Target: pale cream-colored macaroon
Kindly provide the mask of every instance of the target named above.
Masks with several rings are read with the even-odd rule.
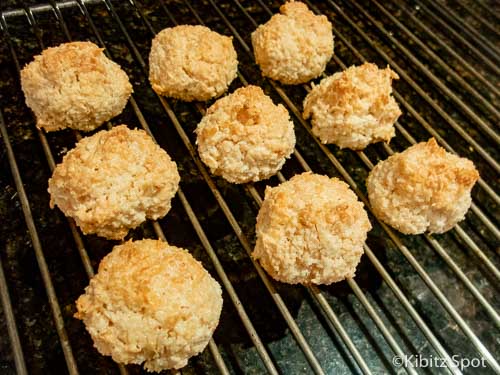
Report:
[[[101,354],[111,356],[116,362],[126,364],[144,364],[145,370],[158,372],[167,369],[178,369],[186,365],[189,358],[199,353],[205,348],[218,324],[223,302],[219,285],[204,268],[201,263],[196,260],[185,250],[158,240],[142,240],[133,242],[127,242],[117,246],[100,263],[98,272],[91,280],[83,295],[76,301],[77,311],[75,317],[83,321],[97,349]]]
[[[210,169],[213,174],[220,176],[233,183],[244,183],[266,179],[277,173],[294,150],[295,142],[294,127],[287,110],[281,104],[275,105],[270,97],[264,94],[261,88],[256,86],[248,86],[236,90],[235,92],[216,101],[208,110],[196,129],[197,138],[196,142],[201,159]]]
[[[368,196],[374,213],[380,219],[405,234],[419,234],[427,231],[433,233],[442,233],[452,228],[455,224],[463,219],[471,204],[471,189],[480,176],[473,163],[469,160],[447,152],[433,138],[426,142],[422,142],[412,146],[404,151],[393,155],[377,164],[368,176],[367,183]]]
[[[182,25],[165,29],[158,33],[153,40],[149,58],[149,80],[154,90],[160,95],[176,98],[185,101],[205,101],[219,96],[225,92],[232,81],[236,78],[238,62],[237,55],[232,42],[232,38],[217,33],[204,26],[198,25]]]
[[[274,279],[282,282],[294,284],[329,284],[354,277],[356,268],[363,253],[363,245],[367,237],[367,232],[372,228],[363,205],[345,183],[335,178],[309,173],[303,173],[292,178],[276,187],[266,189],[264,200],[257,217],[256,231],[257,239],[253,256]]]
[[[171,206],[171,200],[177,192],[180,178],[176,165],[165,151],[159,147],[144,130],[131,130],[122,124],[108,131],[104,130],[80,140],[75,147],[64,156],[62,163],[57,165],[49,182],[49,191],[51,198],[51,207],[57,205],[65,215],[73,218],[85,234],[93,233],[111,239],[123,239],[129,230],[138,226],[147,219],[158,219],[166,215]]]
[[[401,114],[399,107],[392,95],[392,79],[398,79],[398,75],[388,67],[384,70],[371,63],[366,63],[360,66],[353,66],[344,71],[336,73],[322,80],[305,98],[303,115],[305,119],[311,118],[312,128],[313,133],[324,143],[335,144],[340,147],[358,150],[364,149],[369,144],[382,141],[388,142],[395,134],[394,124]]]
[[[333,55],[333,49],[334,45],[332,31],[332,26],[325,15],[316,15],[308,9],[304,3],[290,1],[280,7],[280,14],[273,15],[269,21],[259,27],[252,33],[251,38],[256,62],[260,67],[263,76],[279,81],[285,84],[297,84],[304,83],[319,76],[325,69],[326,65]]]
[[[69,128],[85,131],[91,131],[122,112],[133,90],[126,73],[121,69],[119,65],[108,59],[101,48],[90,42],[73,42],[62,44],[56,47],[46,49],[31,62],[24,67],[21,72],[21,83],[27,105],[35,114],[37,127],[50,131]]]

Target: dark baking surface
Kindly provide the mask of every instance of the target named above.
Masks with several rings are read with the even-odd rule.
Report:
[[[148,84],[147,78],[131,54],[125,39],[103,4],[88,6],[113,58],[128,72],[135,91],[135,97],[157,139],[177,163],[182,178],[181,185],[259,334],[283,375],[309,373],[311,369],[217,203]],[[80,321],[74,319],[75,301],[89,283],[66,220],[59,211],[50,209],[46,183],[51,174],[35,129],[33,117],[26,108],[11,55],[4,39],[0,39],[0,105],[20,170],[78,366],[82,374],[118,373],[118,369],[110,358],[99,355]],[[0,142],[0,253],[29,372],[36,374],[60,374],[68,372],[9,166],[4,143]],[[478,356],[469,341],[378,224],[371,216],[373,227],[367,242],[449,353],[471,358]],[[421,236],[401,236],[403,241],[457,310],[496,358],[500,357],[499,333],[490,318],[439,255],[431,249]],[[303,287],[275,284],[326,373],[336,374],[360,371],[339,336],[329,328],[318,307]],[[379,374],[396,372],[391,363],[392,351],[347,284],[343,282],[321,289],[372,371]],[[405,353],[419,353],[423,356],[436,356],[435,352],[365,255],[358,269],[356,279]],[[235,373],[261,374],[264,368],[228,297],[224,295],[224,310],[214,338],[230,370]],[[497,160],[499,150],[452,102],[438,92],[413,64],[395,51],[387,40],[347,1],[339,1],[340,6],[396,60],[419,84]],[[459,135],[449,128],[440,116],[401,79],[394,85],[460,154],[473,160],[484,179],[498,192],[498,175]],[[434,236],[497,311],[500,305],[497,281],[454,233]],[[189,249],[216,278],[215,271],[177,197],[170,212],[160,223],[170,243]],[[257,206],[245,188],[215,177],[216,183],[246,235],[252,242]],[[487,120],[489,113],[465,93],[458,84],[393,26],[367,1],[358,1],[377,18],[478,113]],[[7,19],[21,65],[28,62],[41,50],[25,17]],[[146,62],[152,35],[127,1],[112,1]],[[341,177],[304,129],[296,121],[297,147],[316,172]],[[317,2],[319,9],[331,18],[335,27],[370,60],[383,67],[387,64],[327,3]],[[498,241],[470,212],[463,227],[495,265],[499,266]],[[281,100],[235,39],[242,74],[252,83],[259,85],[277,102]],[[67,41],[53,12],[36,14],[45,46],[52,46]],[[328,146],[363,190],[368,170],[354,152]],[[62,10],[73,40],[96,40],[84,16],[75,8]],[[169,101],[194,144],[193,132],[201,116],[192,104]],[[231,1],[219,5],[247,42],[254,27]],[[498,99],[465,71],[460,61],[451,57],[436,44],[433,49],[498,108]],[[84,236],[84,243],[95,269],[115,243],[92,236]],[[208,1],[192,1],[207,26],[230,36],[230,32]],[[76,142],[73,131],[48,133],[48,139],[58,161]],[[173,25],[156,1],[141,1],[148,19],[156,30]],[[211,355],[206,351],[191,360],[182,373],[218,373]],[[8,334],[4,333],[0,339],[0,374],[15,373]],[[476,203],[498,224],[499,210],[489,196],[476,186],[473,193]],[[404,108],[400,122],[419,141],[429,139],[429,135]],[[197,23],[185,2],[171,1],[168,7],[179,23]],[[361,63],[337,37],[334,52],[348,65]],[[259,24],[270,18],[263,8],[251,1],[240,1]],[[491,34],[461,6],[450,0],[449,5],[488,38]],[[498,88],[499,78],[465,51],[459,52]],[[130,105],[112,123],[139,127],[138,122]],[[380,144],[369,146],[365,152],[373,163],[388,156]],[[300,107],[306,91],[300,87],[284,87],[286,94]],[[156,237],[150,222],[130,233],[129,238]],[[287,178],[302,170],[295,160],[289,160],[282,172]],[[405,149],[410,144],[398,133],[390,145],[397,151]],[[0,11],[23,7],[22,1],[0,0]],[[472,1],[465,2],[493,23],[497,20]],[[412,0],[403,6],[422,18],[426,16]],[[395,15],[400,16],[400,5],[394,0],[383,3]],[[326,71],[331,73],[342,69],[332,60]],[[266,183],[277,184],[276,178],[255,185],[261,193]],[[418,369],[425,373],[445,373],[444,369]],[[499,9],[496,1],[487,1],[492,13]],[[447,35],[429,21],[436,33],[446,40]],[[0,314],[0,332],[6,332],[4,315]],[[266,0],[269,7],[276,13],[279,3]],[[131,374],[140,372],[140,366],[127,366]],[[415,33],[425,41],[426,34],[412,27]],[[242,85],[236,79],[230,91]],[[481,369],[482,373],[493,373],[492,369]],[[498,47],[498,37],[491,40]]]

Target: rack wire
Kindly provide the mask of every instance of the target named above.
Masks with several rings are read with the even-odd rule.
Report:
[[[29,48],[32,56],[54,41],[73,41],[77,22],[84,22],[85,37],[101,44],[109,58],[123,60],[123,54],[132,61],[128,67],[137,81],[135,89],[156,99],[162,111],[154,112],[138,94],[130,99],[130,125],[138,124],[172,154],[180,152],[165,140],[165,131],[152,122],[157,115],[184,147],[182,154],[192,168],[182,175],[195,174],[212,198],[221,218],[226,221],[239,248],[272,306],[271,311],[285,322],[292,353],[296,353],[302,369],[319,374],[335,372],[330,359],[333,352],[322,354],[315,335],[305,331],[303,321],[290,304],[290,291],[272,280],[252,258],[252,232],[234,205],[242,198],[248,202],[248,212],[256,214],[266,182],[234,187],[241,198],[234,198],[220,180],[211,176],[197,155],[188,129],[200,119],[206,108],[200,104],[184,104],[153,95],[147,84],[147,68],[144,45],[162,28],[185,22],[205,24],[217,31],[233,36],[241,62],[236,85],[259,84],[278,101],[282,101],[290,111],[300,136],[292,159],[270,184],[281,182],[296,173],[310,170],[343,177],[370,210],[362,182],[375,163],[423,137],[433,136],[449,151],[462,154],[465,148],[478,166],[482,175],[468,219],[444,236],[402,236],[371,216],[375,229],[384,239],[384,253],[369,240],[364,249],[370,265],[411,323],[412,335],[423,336],[422,346],[416,349],[401,324],[390,319],[385,301],[377,300],[375,292],[354,279],[346,280],[350,302],[368,316],[376,333],[361,330],[366,339],[359,339],[332,288],[309,286],[291,288],[308,297],[315,329],[322,326],[331,349],[339,352],[346,370],[367,374],[399,370],[386,359],[425,352],[443,359],[449,373],[461,373],[454,360],[455,355],[478,355],[486,360],[490,371],[500,373],[497,347],[484,330],[478,331],[478,321],[497,332],[500,326],[496,296],[483,290],[495,290],[499,278],[497,245],[500,235],[496,222],[499,200],[495,176],[500,170],[497,160],[499,137],[494,125],[500,116],[497,105],[498,81],[491,77],[498,69],[493,43],[468,25],[446,5],[429,1],[417,0],[415,5],[429,16],[419,18],[409,6],[391,2],[382,4],[375,0],[357,3],[335,2],[308,4],[315,12],[326,14],[334,24],[336,53],[326,75],[351,64],[374,59],[388,63],[400,75],[406,86],[395,90],[395,97],[413,118],[404,118],[396,124],[399,142],[393,146],[383,145],[365,151],[347,153],[320,143],[302,118],[298,102],[310,89],[309,85],[290,88],[257,76],[247,33],[278,10],[279,3],[258,0],[258,5],[237,0],[221,3],[210,0],[197,3],[131,0],[127,3],[76,0],[29,6],[23,3],[13,10],[1,9],[0,26],[14,72],[19,75],[21,41],[34,37],[37,49]],[[224,251],[210,239],[210,228],[194,197],[186,193],[182,181],[178,196],[182,213],[192,227],[227,295],[224,310],[229,301],[248,341],[248,358],[261,359],[256,368],[275,374],[290,371],[287,364],[293,356],[280,356],[269,340],[264,340],[260,322],[243,290],[231,280],[231,271],[223,263]],[[15,131],[4,118],[0,100],[0,129],[10,167],[50,307],[67,371],[77,375],[84,364],[84,355],[75,354],[57,293],[40,236],[10,137]],[[0,292],[17,373],[27,373],[27,365],[7,281],[0,266]],[[418,277],[442,323],[456,330],[458,339],[448,340],[429,313],[388,260],[381,257],[388,253]],[[208,346],[211,357],[205,367],[225,374],[245,370],[243,361],[218,342],[217,333]],[[439,259],[446,283],[457,282],[465,300],[478,302],[477,316],[463,317],[464,310],[434,277],[433,270],[419,252],[424,250],[431,259]],[[432,18],[430,8],[439,10],[458,43],[476,46],[469,50],[484,62],[484,71],[479,71],[454,48],[454,42],[438,37],[430,28],[445,21]],[[67,224],[86,274],[90,279],[94,272],[89,248],[73,221],[68,219]],[[35,130],[50,172],[58,156],[51,145],[57,139]],[[444,51],[463,64],[470,75],[463,77],[452,60],[445,60],[428,40],[420,36],[412,27],[417,27],[433,37]],[[150,223],[156,238],[167,240],[168,223],[162,221]],[[421,48],[431,65],[410,50],[409,42]],[[122,374],[138,371],[135,367],[121,365],[115,368]],[[432,124],[436,117],[446,122],[454,132]],[[31,37],[20,32],[19,22],[29,25]],[[415,103],[426,103],[431,112],[417,111]],[[410,15],[411,26],[401,19],[401,12]],[[467,340],[467,347],[458,349],[453,344]],[[404,370],[413,375],[421,370],[410,366]],[[18,112],[29,113],[24,106],[17,104]],[[78,140],[82,136],[74,131],[69,137]],[[51,22],[57,23],[57,31],[47,27]],[[446,80],[439,76],[440,68],[447,73]],[[447,109],[450,103],[457,109],[451,114]],[[422,75],[423,79],[414,80],[414,71]],[[377,37],[388,39],[388,44],[381,44]],[[117,45],[126,47],[118,53]],[[111,37],[118,33],[118,42]],[[12,89],[19,90],[18,81]]]

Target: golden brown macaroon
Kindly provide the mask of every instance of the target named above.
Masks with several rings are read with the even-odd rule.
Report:
[[[353,66],[342,72],[337,73],[322,80],[319,85],[315,86],[304,100],[304,119],[311,118],[313,133],[324,143],[332,143],[342,148],[348,148],[356,150],[364,149],[368,144],[383,141],[388,142],[395,134],[394,124],[401,113],[398,105],[392,95],[392,79],[398,79],[398,75],[388,67],[380,70],[375,64],[367,63],[360,66]]]
[[[345,183],[335,178],[309,173],[304,173],[294,177],[274,188],[267,188],[262,206],[258,214],[256,229],[257,241],[253,255],[273,278],[279,281],[294,284],[329,284],[354,277],[356,268],[363,253],[363,245],[371,226],[362,204]]]
[[[229,85],[236,77],[238,64],[236,51],[233,46],[231,37],[221,35],[204,26],[198,25],[182,25],[171,28],[167,28],[158,33],[153,40],[149,58],[150,71],[149,78],[153,89],[160,95],[176,98],[185,101],[205,101],[219,96],[226,91]]]
[[[111,239],[123,239],[131,228],[135,228],[147,219],[157,219],[163,217],[170,210],[171,200],[177,191],[180,178],[176,165],[165,151],[158,146],[144,130],[131,130],[122,124],[108,131],[103,130],[78,142],[76,146],[64,156],[62,163],[57,165],[49,182],[49,192],[51,196],[51,207],[57,205],[66,216],[72,217],[85,234],[92,233]]]
[[[158,240],[142,240],[118,245],[101,262],[98,273],[91,279],[90,284],[76,302],[77,310],[75,317],[83,321],[98,351],[104,355],[109,355],[117,362],[125,364],[144,364],[145,370],[158,372],[165,369],[180,368],[186,365],[189,358],[199,353],[205,348],[218,324],[222,306],[221,288],[200,263],[185,250]]]
[[[265,179],[277,173],[294,150],[295,142],[294,127],[287,110],[281,105],[275,105],[270,97],[266,96],[260,87],[254,86],[248,86],[238,89],[233,93],[220,99],[210,107],[196,129],[198,150],[202,160],[210,169],[213,174],[221,176],[230,182],[237,183],[243,183]]]
[[[416,144],[401,153],[396,153],[384,161],[379,162],[370,173],[367,180],[367,186],[370,203],[375,214],[378,218],[405,234],[418,234],[428,231],[432,233],[442,233],[452,228],[455,224],[463,219],[471,204],[471,189],[480,176],[470,160],[448,153],[433,138],[428,141]]]
[[[122,112],[133,90],[127,75],[119,66],[104,55],[103,49],[90,42],[72,42],[62,44],[56,47],[46,49],[31,62],[25,66],[21,72],[21,83],[27,105],[35,114],[37,127],[50,131],[69,128],[85,131],[91,131]]]
[[[316,15],[308,9],[304,3],[290,1],[280,7],[280,14],[273,15],[269,21],[259,27],[252,33],[251,38],[256,62],[260,66],[263,76],[279,81],[285,84],[297,84],[304,83],[319,76],[325,69],[326,65],[333,55],[333,45],[332,26],[325,15]]]

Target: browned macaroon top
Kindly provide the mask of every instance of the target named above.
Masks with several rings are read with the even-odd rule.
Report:
[[[101,262],[98,273],[92,279],[84,294],[76,302],[78,312],[74,315],[83,321],[101,355],[111,355],[116,362],[142,364],[149,371],[160,371],[164,369],[183,367],[191,356],[196,355],[204,349],[218,324],[222,306],[221,288],[203,267],[201,263],[194,259],[187,251],[158,240],[128,241],[116,247]]]
[[[333,43],[332,26],[325,15],[316,15],[308,9],[304,3],[296,1],[283,4],[280,8],[280,13],[272,16],[270,20],[256,29],[251,36],[255,59],[261,70],[263,75],[286,84],[295,84],[304,83],[320,75],[333,55]]]
[[[90,42],[72,42],[45,49],[40,55],[35,56],[33,61],[25,66],[21,72],[21,82],[27,105],[34,111],[37,121],[37,126],[48,131],[70,128],[86,131],[91,131],[122,112],[132,92],[132,88],[127,75],[119,66],[104,55],[103,49]]]
[[[305,119],[311,118],[313,132],[324,143],[333,143],[342,148],[363,149],[371,143],[382,141],[388,142],[395,134],[394,123],[401,114],[399,107],[392,95],[392,80],[400,78],[390,68],[380,69],[373,63],[365,63],[359,66],[354,66],[325,78],[316,87],[315,85],[304,101],[304,111],[303,115]]]
[[[273,188],[267,188],[264,201],[258,215],[256,228],[257,240],[253,255],[270,275],[277,280],[288,283],[317,284],[329,284],[354,276],[356,268],[363,253],[363,245],[371,226],[362,204],[345,183],[335,178],[304,172]]]
[[[237,55],[232,42],[232,38],[217,33],[204,26],[198,25],[182,25],[165,29],[158,33],[153,40],[149,58],[149,77],[152,87],[158,94],[187,101],[205,101],[221,95],[226,91],[230,83],[236,78],[238,62]]]
[[[449,153],[443,148],[438,145],[435,139],[431,138],[428,142],[422,142],[412,146],[404,151],[393,155],[376,165],[367,179],[367,186],[370,202],[375,213],[382,220],[404,233],[409,234],[418,234],[426,231],[441,233],[450,229],[459,221],[463,219],[471,204],[471,189],[480,176],[470,160]]]
[[[218,100],[210,107],[196,129],[198,150],[201,158],[214,174],[219,175],[231,182],[238,183],[243,183],[265,179],[277,173],[294,150],[295,142],[294,126],[287,111],[282,104],[277,105],[264,93],[260,87],[250,85],[246,87],[238,89],[233,93]]]
[[[135,228],[147,219],[157,219],[164,216],[170,210],[171,201],[177,190],[180,178],[176,165],[165,151],[158,146],[144,130],[130,130],[124,125],[114,127],[110,131],[104,130],[80,140],[75,147],[64,156],[62,163],[57,165],[49,182],[49,190],[52,206],[56,205],[68,216],[73,218],[84,233],[94,233],[110,239],[122,239],[131,228]]]

